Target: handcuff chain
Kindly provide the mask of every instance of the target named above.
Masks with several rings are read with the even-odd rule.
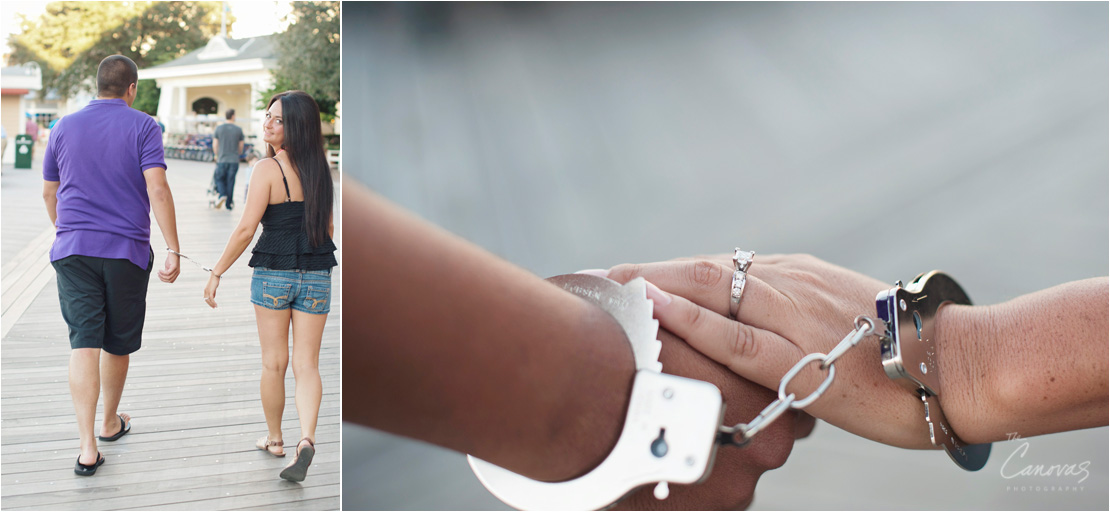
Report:
[[[205,266],[199,262],[185,255],[171,249],[167,247],[166,249],[167,251],[187,260],[198,266],[203,270],[210,272],[213,272],[213,269]]]
[[[820,353],[811,353],[800,359],[781,379],[778,389],[778,398],[772,402],[748,423],[740,423],[733,426],[721,426],[718,435],[718,443],[739,446],[745,445],[757,434],[790,409],[801,409],[810,405],[819,398],[831,385],[835,377],[835,361],[868,336],[875,334],[882,337],[883,333],[875,333],[881,322],[868,316],[860,315],[855,318],[854,323],[855,329],[848,334],[828,354]],[[816,390],[803,399],[798,399],[794,393],[787,394],[786,389],[793,378],[797,376],[806,365],[814,362],[820,362],[819,369],[828,370],[828,375]]]

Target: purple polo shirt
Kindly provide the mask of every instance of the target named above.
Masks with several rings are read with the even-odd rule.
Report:
[[[58,121],[51,133],[43,161],[43,178],[47,181],[58,181],[56,236],[50,253],[51,262],[74,255],[128,260],[145,270],[150,262],[150,204],[143,172],[149,169],[166,167],[160,129],[154,119],[142,112],[131,108],[121,99],[97,99],[79,111],[65,116]]]

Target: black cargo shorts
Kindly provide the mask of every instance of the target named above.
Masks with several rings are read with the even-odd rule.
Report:
[[[153,265],[153,250],[146,269],[142,269],[125,259],[112,259],[78,255],[74,255],[52,262],[57,276],[57,283],[62,314],[69,328],[71,348],[100,348],[113,355],[127,355],[139,349],[145,319],[146,297],[150,275]]]

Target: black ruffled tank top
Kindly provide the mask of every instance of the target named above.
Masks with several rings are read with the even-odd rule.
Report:
[[[277,270],[326,270],[338,265],[334,255],[336,248],[331,238],[325,234],[325,242],[317,247],[312,247],[304,223],[305,212],[303,201],[292,201],[284,171],[279,161],[275,160],[281,171],[287,197],[285,202],[268,205],[261,220],[262,232],[252,251],[252,257],[248,263],[249,267],[261,267]]]

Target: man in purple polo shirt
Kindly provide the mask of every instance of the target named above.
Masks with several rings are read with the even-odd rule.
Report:
[[[173,200],[167,181],[160,128],[151,117],[130,107],[137,93],[137,66],[129,58],[117,54],[103,59],[97,71],[97,98],[84,108],[59,120],[50,138],[43,160],[44,195],[47,211],[57,230],[50,256],[56,272],[62,314],[68,326],[72,351],[69,366],[69,381],[82,447],[74,473],[90,477],[104,461],[94,436],[96,406],[102,389],[104,397],[104,419],[100,426],[99,441],[115,441],[130,431],[130,416],[117,411],[127,375],[130,354],[139,349],[145,315],[147,287],[155,256],[150,245],[150,213],[151,209],[170,249],[180,253]],[[171,252],[158,274],[162,282],[173,283],[179,274],[179,257]]]

